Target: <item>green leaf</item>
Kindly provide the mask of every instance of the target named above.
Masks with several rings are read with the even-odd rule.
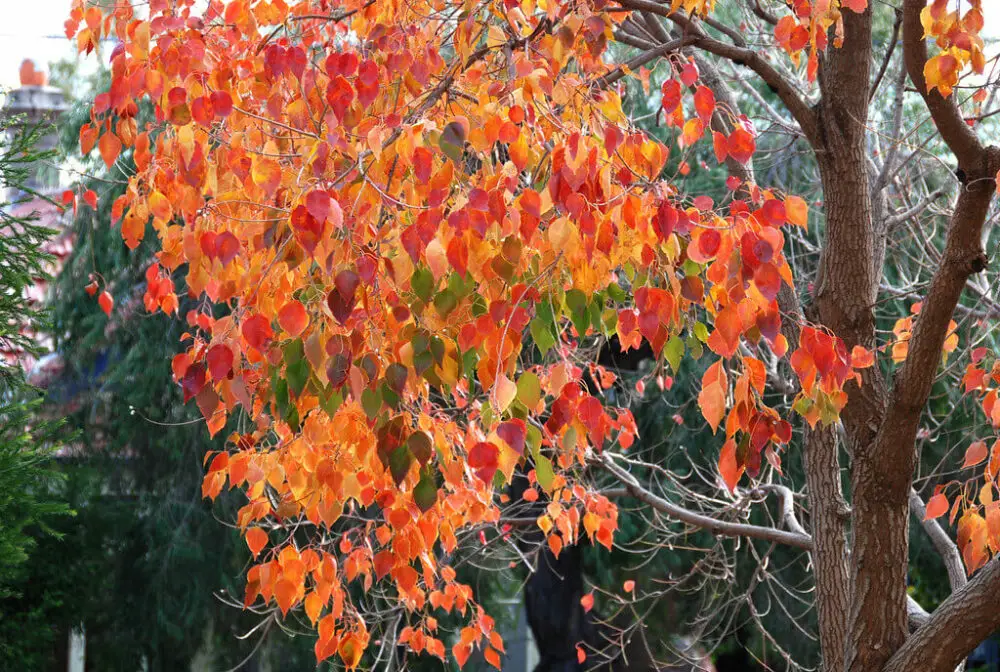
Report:
[[[577,431],[573,426],[569,426],[564,435],[562,443],[564,451],[569,454],[575,452],[577,441]]]
[[[664,355],[673,372],[676,374],[679,370],[680,362],[683,356],[685,349],[683,340],[678,335],[672,335],[664,347]]]
[[[582,310],[587,307],[588,301],[586,294],[580,290],[576,289],[572,289],[566,292],[565,301],[567,307],[572,311]]]
[[[394,481],[397,486],[404,480],[414,459],[405,445],[397,447],[390,455],[389,460],[389,468]]]
[[[466,134],[465,127],[457,121],[453,121],[446,125],[441,134],[439,141],[439,145],[443,153],[456,163],[460,163],[464,153],[464,148],[466,141]]]
[[[454,292],[449,289],[445,289],[437,294],[434,298],[433,302],[435,309],[442,318],[446,318],[456,307],[458,303],[458,299]]]
[[[685,275],[690,277],[698,275],[702,271],[702,266],[689,258],[683,262],[682,269]]]
[[[542,455],[538,455],[535,459],[535,467],[536,479],[539,485],[547,492],[551,491],[554,475],[553,467],[551,461],[546,457]]]
[[[529,326],[531,335],[533,340],[543,356],[555,345],[556,340],[548,324],[544,322],[538,317],[531,321]]]
[[[693,359],[699,360],[703,353],[703,347],[701,341],[697,339],[694,335],[690,335],[686,340],[686,346]]]
[[[414,272],[411,278],[411,286],[416,295],[425,303],[429,303],[432,296],[435,284],[434,278],[432,272],[426,268],[418,267]]]
[[[387,367],[383,377],[388,388],[397,394],[401,394],[405,386],[408,374],[405,366],[395,361]]]
[[[420,479],[413,491],[413,498],[414,502],[422,512],[425,512],[434,506],[437,500],[438,493],[438,489],[433,476],[428,470],[422,470]]]
[[[343,398],[340,390],[332,389],[329,392],[319,397],[320,401],[320,405],[330,418],[333,418],[342,402]]]
[[[605,336],[609,337],[616,332],[618,320],[618,315],[617,311],[609,307],[608,309],[604,310],[602,315],[603,327],[603,332]]]
[[[429,435],[422,431],[418,430],[411,434],[407,441],[407,445],[410,451],[417,460],[422,466],[427,464],[433,454],[433,444]]]
[[[542,439],[541,431],[534,424],[528,424],[527,427],[526,440],[526,444],[531,455],[537,462]]]
[[[381,395],[377,392],[367,387],[362,393],[361,398],[361,404],[363,409],[370,420],[374,419],[381,407],[382,403]]]
[[[706,344],[709,337],[709,333],[706,325],[700,321],[695,323],[693,327],[693,334],[699,341]]]
[[[522,374],[517,383],[517,399],[528,408],[532,409],[536,407],[541,397],[540,381],[537,375],[530,371]]]
[[[292,341],[286,344],[283,349],[283,357],[286,364],[291,365],[303,360],[305,356],[304,351],[304,346],[303,342],[300,338]]]
[[[281,418],[285,417],[287,411],[289,406],[289,397],[288,384],[285,379],[278,379],[274,385],[274,400],[276,416]]]
[[[614,302],[623,303],[627,297],[625,290],[617,283],[610,283],[607,290],[609,296]]]
[[[307,383],[310,375],[310,371],[309,362],[303,358],[291,363],[286,366],[286,376],[288,383],[288,388],[295,397],[299,396]]]

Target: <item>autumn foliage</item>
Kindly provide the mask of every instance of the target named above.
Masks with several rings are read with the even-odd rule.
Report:
[[[604,1],[413,2],[214,0],[199,15],[192,0],[152,0],[141,14],[123,0],[107,11],[77,0],[66,31],[86,53],[111,36],[111,88],[97,96],[79,139],[84,155],[96,148],[109,168],[128,152],[137,168],[112,216],[129,248],[155,234],[161,251],[146,273],[145,307],[176,315],[181,291],[202,305],[182,317],[191,327],[173,361],[173,374],[215,435],[238,412],[246,418],[223,452],[206,456],[205,497],[238,487],[247,498],[237,518],[254,561],[247,574],[245,604],[303,609],[317,630],[316,659],[337,655],[353,669],[370,643],[370,616],[355,596],[381,584],[411,616],[398,643],[462,665],[476,648],[498,669],[504,646],[470,586],[459,583],[450,563],[469,529],[502,526],[505,487],[519,468],[549,503],[537,522],[554,554],[584,536],[610,549],[617,526],[617,508],[580,476],[602,451],[628,451],[638,433],[629,410],[613,406],[585,378],[610,388],[614,374],[573,356],[583,341],[617,336],[623,350],[648,343],[666,364],[697,348],[712,352],[697,401],[718,440],[720,476],[731,490],[759,473],[765,460],[779,469],[795,411],[811,425],[834,423],[846,402],[845,387],[875,361],[873,352],[845,345],[822,327],[804,324],[790,344],[776,299],[793,274],[784,253],[786,230],[808,226],[808,205],[798,196],[731,178],[726,202],[683,192],[682,176],[665,173],[668,157],[706,142],[719,162],[751,162],[757,130],[717,100],[692,61],[674,54],[673,75],[662,86],[662,114],[677,141],[669,147],[636,130],[623,110],[618,82],[637,73],[609,59],[608,41],[625,15]],[[840,46],[842,12],[864,12],[867,0],[795,1],[774,34],[793,61],[805,56],[811,76],[823,51]],[[947,93],[964,67],[982,68],[979,4],[959,18],[942,0],[927,7],[926,27],[943,51],[928,64],[927,84]],[[765,405],[766,359],[788,357],[801,387],[792,410]],[[966,374],[966,387],[1000,427],[1000,373],[987,357]],[[1000,540],[1000,512],[985,516],[965,511],[971,571]],[[447,612],[462,614],[465,625],[448,652],[436,618]],[[979,446],[967,461],[987,461],[989,479],[1000,469],[1000,451]],[[674,0],[672,9],[696,15],[712,10],[709,0]],[[155,107],[156,123],[137,126],[138,105],[148,99]],[[905,358],[907,325],[900,324],[892,358]],[[711,129],[713,114],[729,119],[731,133]],[[928,515],[945,512],[933,501]]]

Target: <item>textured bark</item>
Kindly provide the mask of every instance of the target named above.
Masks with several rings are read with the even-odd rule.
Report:
[[[814,541],[812,561],[815,578],[819,638],[825,669],[829,672],[843,669],[843,645],[846,638],[846,615],[849,607],[847,538],[845,524],[847,509],[842,492],[837,439],[835,427],[818,427],[814,430],[805,430],[805,462],[812,534]]]
[[[866,131],[871,54],[871,7],[864,14],[844,13],[846,48],[830,50],[819,75],[824,100],[820,103],[819,126],[824,144],[816,148],[823,186],[827,225],[813,309],[815,318],[843,339],[848,349],[858,345],[871,349],[875,344],[873,309],[877,297],[885,242],[873,224],[871,182],[867,165]],[[859,541],[859,529],[883,514],[869,510],[864,492],[872,493],[872,487],[860,482],[867,450],[879,427],[884,407],[884,384],[876,368],[865,370],[861,386],[848,385],[848,402],[841,416],[852,460],[854,544],[848,578],[844,522],[846,506],[836,499],[840,484],[838,455],[832,431],[828,436],[813,436],[806,453],[811,457],[807,476],[813,510],[815,554],[822,559],[817,572],[817,609],[828,618],[820,623],[824,668],[831,672],[857,668],[857,651],[869,651],[884,638],[883,627],[895,628],[896,614],[870,609],[883,595],[874,593],[894,590],[885,582],[879,584],[879,591],[861,590],[855,582],[863,572],[858,571],[873,550]],[[904,503],[901,522],[884,537],[890,544],[879,549],[899,562],[899,571],[906,573],[906,511]],[[905,635],[905,602],[900,602],[899,614]],[[828,495],[835,486],[834,500]],[[900,579],[899,590],[906,586]]]
[[[964,588],[954,593],[932,613],[926,623],[916,631],[903,648],[894,654],[883,668],[884,672],[909,672],[915,670],[922,672],[952,672],[976,646],[994,632],[1000,623],[1000,612],[997,608],[996,597],[1000,590],[1000,559],[995,558],[979,571]]]

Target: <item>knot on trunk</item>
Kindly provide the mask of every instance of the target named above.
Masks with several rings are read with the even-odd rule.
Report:
[[[985,270],[988,266],[988,259],[983,251],[980,251],[967,261],[970,274],[976,274]]]

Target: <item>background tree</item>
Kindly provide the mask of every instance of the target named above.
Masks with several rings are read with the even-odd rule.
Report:
[[[985,443],[972,442],[965,462],[986,464],[985,473],[950,490],[959,522],[956,548],[932,519],[948,511],[948,493],[934,493],[927,512],[912,490],[918,428],[943,356],[956,350],[954,316],[968,280],[987,266],[982,239],[1000,165],[997,149],[983,146],[959,106],[991,105],[986,84],[967,102],[954,95],[963,71],[986,72],[980,2],[953,12],[945,2],[906,1],[885,48],[876,49],[872,7],[862,0],[796,2],[793,10],[763,3],[627,0],[615,3],[406,4],[216,3],[195,17],[187,4],[156,3],[143,21],[121,2],[108,15],[79,3],[67,27],[84,51],[111,32],[124,42],[112,55],[112,85],[79,135],[85,154],[96,146],[110,168],[124,147],[133,147],[137,172],[112,212],[129,247],[136,247],[151,222],[163,248],[147,276],[146,308],[177,311],[176,282],[202,301],[232,305],[232,314],[191,319],[190,346],[173,360],[174,375],[215,434],[238,405],[250,412],[246,423],[210,461],[203,491],[210,498],[239,485],[250,498],[236,518],[258,563],[249,570],[246,605],[274,619],[300,603],[319,632],[315,655],[357,667],[370,643],[374,660],[390,660],[394,642],[444,658],[436,613],[457,610],[467,621],[450,651],[461,665],[475,646],[498,667],[500,646],[490,619],[450,568],[485,524],[482,546],[503,547],[534,501],[550,498],[536,523],[554,557],[583,534],[610,548],[618,522],[616,499],[629,496],[646,507],[658,548],[681,542],[689,526],[745,540],[754,585],[780,577],[768,569],[775,543],[810,554],[820,646],[827,669],[952,669],[998,622],[982,604],[999,580],[993,486],[998,469]],[[627,350],[646,342],[675,370],[685,355],[713,352],[694,399],[713,433],[725,429],[716,473],[678,472],[631,452],[637,430],[608,372],[584,359],[590,342],[613,334]],[[726,61],[750,71],[779,96],[783,111],[744,91],[814,155],[823,194],[818,243],[794,233],[810,221],[807,201],[760,183],[750,166],[760,136],[724,83]],[[690,161],[665,174],[667,147],[633,130],[614,89],[623,78],[662,57],[673,65],[660,103],[679,149],[690,154],[710,134],[716,161],[727,168],[732,199],[681,192]],[[906,595],[910,507],[944,551],[955,593],[929,616]],[[914,266],[885,256],[892,224],[939,221],[947,220],[943,252],[928,248]],[[923,134],[958,160],[955,204],[928,211],[938,196],[933,159],[900,148]],[[923,307],[895,325],[889,342],[876,333],[880,292],[901,278]],[[989,352],[973,348],[963,382],[988,418],[994,414]],[[784,482],[779,457],[793,440],[802,447],[809,531],[802,525],[793,481]],[[871,101],[893,71],[897,94],[880,141],[870,139]],[[718,541],[678,586],[708,576],[733,547]],[[521,463],[533,484],[516,503],[499,493]],[[157,106],[157,124],[136,125],[135,102],[148,95]],[[642,51],[618,66],[604,59],[611,39]],[[905,106],[916,105],[936,126],[903,126]],[[816,271],[791,263],[809,242]],[[792,410],[807,420],[800,440],[787,420]],[[773,44],[788,52],[788,62],[764,56]],[[925,30],[943,51],[928,59]],[[613,653],[579,649],[581,661]],[[976,577],[966,585],[958,556]],[[812,282],[796,288],[793,269]],[[908,638],[907,616],[921,628]]]
[[[64,435],[59,423],[38,418],[39,392],[26,383],[24,367],[40,353],[33,336],[45,328],[47,316],[29,291],[40,278],[45,278],[50,258],[42,249],[55,232],[38,224],[38,212],[26,208],[38,195],[26,186],[41,163],[52,154],[38,150],[39,139],[49,130],[42,124],[27,124],[23,118],[8,115],[0,117],[0,186],[3,190],[3,201],[0,205],[0,349],[4,353],[0,365],[0,510],[0,604],[20,599],[27,587],[28,561],[38,538],[52,538],[56,525],[70,512],[61,495],[58,477],[52,467],[52,455]],[[36,617],[41,608],[36,604],[25,620],[13,619],[5,609],[0,611],[0,664],[31,663],[31,643],[45,632],[48,624]],[[7,636],[16,631],[18,637]]]

